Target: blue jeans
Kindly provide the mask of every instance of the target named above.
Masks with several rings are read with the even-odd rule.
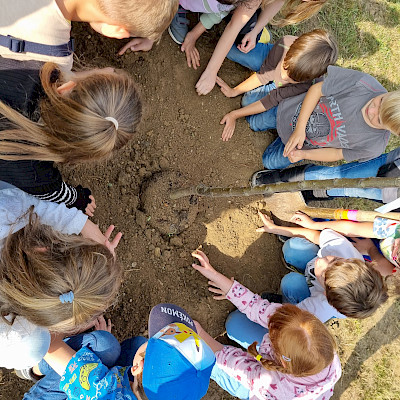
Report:
[[[270,170],[277,169],[282,169],[288,167],[291,163],[288,158],[283,156],[283,152],[285,146],[280,138],[278,137],[267,147],[262,156],[262,161],[265,168]]]
[[[259,71],[263,62],[268,55],[274,44],[257,43],[256,47],[248,53],[244,53],[237,49],[236,45],[233,45],[227,56],[231,60],[240,64],[254,71]],[[261,131],[276,128],[276,119],[277,107],[273,107],[273,108],[262,113],[246,117],[246,119],[249,123],[251,129],[255,131]],[[242,99],[242,108],[257,101],[268,95],[268,93],[276,88],[275,83],[269,83],[271,84],[264,85],[245,93]]]
[[[341,178],[366,178],[376,176],[380,167],[386,164],[387,154],[382,154],[382,155],[374,159],[364,162],[353,162],[332,167],[324,166],[312,166],[306,169],[305,174],[305,180],[315,180]],[[382,201],[382,189],[370,188],[365,189],[359,188],[344,188],[342,189],[331,189],[327,190],[327,195],[334,197],[358,197],[381,201]]]
[[[311,260],[316,257],[320,247],[305,239],[298,237],[294,237],[286,241],[282,249],[285,260],[287,263],[292,265],[303,273],[291,272],[283,277],[281,281],[281,289],[284,301],[293,304],[297,304],[311,295],[304,273],[307,263]]]
[[[85,346],[94,352],[106,366],[110,367],[114,366],[117,360],[120,355],[121,347],[117,339],[111,333],[104,331],[95,331],[90,333],[77,335],[64,340],[68,345],[76,351]],[[60,379],[60,375],[53,370],[46,361],[42,360],[39,364],[39,368],[44,377],[37,382],[24,396],[23,400],[67,400],[67,395],[59,389]]]
[[[258,324],[251,321],[242,313],[237,309],[228,316],[226,323],[226,328],[228,337],[236,342],[246,349],[255,341],[260,344],[264,336],[269,330]],[[212,371],[211,378],[222,388],[235,397],[246,400],[249,399],[249,390],[237,380],[215,365]]]

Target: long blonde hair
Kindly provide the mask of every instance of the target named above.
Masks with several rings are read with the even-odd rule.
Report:
[[[65,235],[54,231],[51,227],[40,224],[36,214],[31,214],[27,226],[7,238],[0,258],[0,315],[19,315],[39,326],[45,327],[52,331],[65,332],[74,332],[78,328],[84,326],[96,316],[100,315],[115,300],[122,278],[122,269],[108,249],[104,246],[76,235]],[[73,302],[62,302],[59,296],[73,291]]]
[[[269,22],[273,25],[276,25],[280,27],[296,24],[310,18],[317,13],[328,0],[310,0],[306,1],[300,0],[286,0],[280,12],[282,18],[278,19],[274,19]],[[276,0],[262,0],[262,8],[264,8]]]
[[[41,119],[37,124],[6,105],[0,101],[0,112],[11,124],[7,124],[7,128],[1,132],[0,151],[0,158],[6,160],[30,160],[53,161],[63,163],[76,163],[102,160],[111,156],[112,152],[121,148],[131,139],[141,118],[142,108],[140,97],[133,79],[126,73],[115,73],[95,72],[84,78],[76,80],[76,85],[68,95],[60,95],[56,89],[64,82],[60,71],[56,65],[51,63],[46,63],[41,69],[41,81],[46,97],[40,101],[40,111]],[[104,118],[111,117],[118,121],[118,130],[113,122]]]
[[[336,344],[332,336],[322,322],[310,313],[290,304],[286,304],[281,307],[271,316],[268,326],[270,339],[275,355],[276,360],[271,360],[261,357],[260,362],[265,369],[293,375],[299,377],[304,377],[317,374],[332,363],[336,349]],[[248,349],[248,353],[257,358],[256,342],[255,341]]]

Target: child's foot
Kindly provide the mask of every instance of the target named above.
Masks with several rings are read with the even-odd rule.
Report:
[[[189,29],[188,24],[189,26],[189,21],[186,17],[187,11],[180,6],[179,7],[178,11],[175,15],[168,29],[168,32],[175,43],[182,44],[187,34]]]
[[[272,303],[278,303],[282,304],[283,300],[283,299],[282,295],[274,293],[268,292],[264,292],[262,293],[261,294],[261,298],[264,299],[265,299]]]
[[[35,383],[39,381],[43,376],[35,375],[37,374],[33,373],[32,368],[24,368],[26,369],[17,370],[15,369],[14,371],[17,376],[22,379],[29,380]]]

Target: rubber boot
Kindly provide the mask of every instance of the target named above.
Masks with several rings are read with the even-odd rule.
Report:
[[[262,170],[254,173],[251,179],[251,186],[254,187],[258,186],[271,184],[285,182],[292,182],[301,181],[305,180],[305,172],[308,167],[314,164],[307,164],[305,165],[295,166],[290,168],[279,170]]]

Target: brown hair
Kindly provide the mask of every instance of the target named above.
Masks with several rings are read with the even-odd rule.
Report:
[[[121,283],[122,269],[108,249],[104,246],[76,235],[65,235],[54,231],[51,227],[40,224],[35,214],[30,214],[29,223],[22,229],[8,236],[1,254],[0,265],[0,307],[1,315],[13,314],[24,317],[36,325],[48,328],[52,331],[67,332],[74,332],[76,328],[84,326],[96,316],[100,315],[114,301]],[[60,296],[73,291],[73,298],[72,302],[61,303]]]
[[[392,133],[396,135],[400,136],[400,90],[390,92],[385,94],[382,100],[379,112],[379,114],[382,125]]]
[[[336,41],[328,32],[322,29],[315,29],[313,31],[303,34],[294,41],[287,52],[283,62],[283,67],[287,72],[288,76],[296,82],[302,82],[317,78],[326,73],[328,66],[333,64],[337,61],[338,55],[338,49]]]
[[[325,271],[325,289],[328,302],[340,312],[348,317],[360,319],[371,316],[388,298],[388,291],[387,286],[380,273],[371,266],[373,265],[354,258],[348,259],[339,259],[332,262]]]
[[[336,344],[334,339],[325,326],[320,320],[310,313],[290,304],[283,304],[271,317],[268,324],[269,336],[275,355],[275,360],[271,360],[261,357],[260,361],[265,369],[293,375],[299,377],[303,377],[317,374],[333,362],[336,349]],[[255,341],[248,349],[249,354],[257,358],[256,342]]]
[[[286,0],[281,10],[282,19],[273,19],[270,23],[281,27],[289,25],[293,25],[308,19],[317,13],[328,0],[310,0],[306,1],[300,0]],[[262,8],[264,8],[275,0],[262,0]]]
[[[160,1],[150,0],[97,0],[97,1],[102,12],[111,19],[125,28],[134,36],[146,38],[153,40],[158,40],[161,36],[163,32],[167,29],[178,9],[179,4],[179,0],[164,0]]]
[[[41,122],[35,123],[11,108],[0,102],[0,113],[11,122],[11,128],[1,131],[2,140],[0,144],[0,158],[7,160],[31,160],[52,161],[64,163],[75,163],[101,160],[110,157],[112,152],[121,148],[131,139],[141,118],[142,110],[140,97],[133,79],[125,73],[108,73],[100,71],[88,75],[84,78],[76,80],[76,85],[68,95],[60,95],[56,90],[63,82],[61,72],[55,64],[47,63],[41,69],[41,82],[47,96],[40,103]],[[118,122],[118,130],[111,121],[104,118],[113,116]]]

